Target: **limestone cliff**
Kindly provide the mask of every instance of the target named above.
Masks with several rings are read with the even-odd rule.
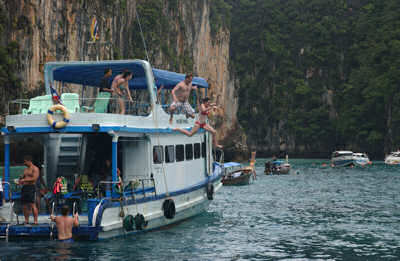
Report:
[[[218,130],[218,138],[231,149],[247,150],[245,135],[238,124],[236,116],[238,101],[234,86],[235,80],[229,68],[230,31],[221,26],[216,33],[211,33],[210,18],[210,7],[212,1],[203,0],[193,1],[176,0],[172,1],[154,0],[141,1],[137,0],[48,0],[44,1],[34,0],[0,0],[0,5],[5,7],[7,18],[5,27],[6,41],[14,41],[18,43],[18,73],[21,78],[23,93],[40,93],[43,82],[43,65],[49,61],[78,60],[146,58],[137,19],[136,10],[138,12],[148,50],[150,62],[156,67],[185,73],[191,71],[196,75],[206,78],[211,87],[209,93],[222,108],[212,118]],[[90,42],[90,23],[95,16],[99,24],[100,39],[94,44]]]

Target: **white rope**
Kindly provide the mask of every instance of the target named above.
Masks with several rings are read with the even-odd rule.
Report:
[[[147,59],[148,62],[150,63],[150,62],[149,58],[146,44],[143,33],[140,21],[139,15],[136,9],[135,10],[136,16],[138,21],[139,29],[140,27],[141,36],[143,43]]]

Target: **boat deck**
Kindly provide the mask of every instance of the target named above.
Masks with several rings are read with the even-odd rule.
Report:
[[[31,238],[44,238],[53,239],[57,238],[57,230],[55,224],[46,223],[48,224],[40,223],[38,225],[28,224],[29,225],[18,224],[0,223],[0,237],[10,239],[14,237],[23,237],[25,236]],[[100,228],[87,225],[82,225],[73,228],[73,233],[74,237],[81,239],[92,240],[96,240]]]

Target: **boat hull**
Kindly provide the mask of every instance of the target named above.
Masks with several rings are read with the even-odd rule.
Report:
[[[369,161],[367,160],[354,160],[354,165],[363,167],[369,164]]]
[[[245,173],[237,177],[224,177],[221,181],[224,186],[236,186],[247,185],[250,183],[251,173]]]
[[[264,171],[266,175],[272,175],[270,174],[277,175],[283,175],[290,174],[290,170],[291,168],[290,164],[286,163],[273,168],[269,170],[267,169]]]
[[[206,210],[211,201],[208,197],[206,187],[210,182],[213,186],[213,191],[216,192],[222,187],[221,179],[221,175],[210,177],[206,182],[195,187],[179,192],[171,192],[168,198],[166,195],[154,196],[141,199],[129,200],[122,201],[122,206],[120,201],[103,201],[98,203],[91,221],[89,220],[73,230],[74,238],[85,240],[98,240],[144,232],[156,229],[176,223],[200,214]],[[45,240],[57,238],[57,232],[54,225],[48,222],[48,217],[39,217],[39,225],[35,226],[31,225],[27,226],[16,224],[16,219],[12,222],[7,222],[0,223],[0,236],[10,238],[29,238],[34,239],[39,238]],[[134,217],[138,214],[142,214],[146,222],[144,228],[128,231],[124,228],[123,223],[124,217],[131,215]],[[173,218],[166,218],[162,209],[163,204],[166,199],[174,200],[176,212]],[[121,218],[121,210],[125,214]],[[22,215],[18,219],[23,220]]]

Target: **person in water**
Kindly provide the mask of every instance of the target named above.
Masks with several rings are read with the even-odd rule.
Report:
[[[23,207],[23,212],[25,219],[25,224],[29,224],[29,217],[31,212],[33,212],[34,220],[34,224],[37,225],[38,223],[38,211],[37,207],[35,203],[36,199],[36,183],[39,177],[39,168],[32,163],[32,158],[29,154],[24,157],[24,163],[25,167],[23,176],[18,180],[18,185],[22,185],[21,194],[21,200]]]
[[[203,98],[199,107],[199,117],[191,131],[185,130],[186,129],[175,128],[172,130],[178,131],[185,134],[190,137],[196,133],[197,133],[200,128],[202,128],[212,133],[213,135],[213,142],[215,147],[222,148],[222,146],[217,143],[216,136],[216,130],[212,127],[206,122],[208,115],[211,110],[217,109],[217,108],[216,104],[212,103],[210,103],[210,99],[208,97],[204,97],[206,98]]]
[[[79,226],[78,213],[73,214],[73,218],[68,216],[69,212],[69,208],[67,205],[63,205],[61,209],[61,212],[62,216],[57,216],[51,215],[51,220],[56,223],[58,238],[60,242],[70,243],[74,242],[72,238],[72,228],[75,227]]]
[[[177,84],[173,89],[171,92],[172,96],[173,102],[170,106],[169,110],[170,112],[170,116],[169,123],[172,124],[173,116],[174,111],[178,109],[184,111],[187,117],[189,117],[194,118],[195,112],[189,103],[188,100],[192,89],[197,90],[197,86],[192,86],[192,81],[193,77],[192,74],[186,74],[185,79]]]
[[[126,69],[123,73],[116,76],[113,81],[111,87],[115,96],[117,97],[120,109],[119,114],[125,114],[125,108],[124,97],[127,96],[130,102],[133,102],[129,88],[129,80],[131,80],[133,76],[133,73],[127,70]]]

